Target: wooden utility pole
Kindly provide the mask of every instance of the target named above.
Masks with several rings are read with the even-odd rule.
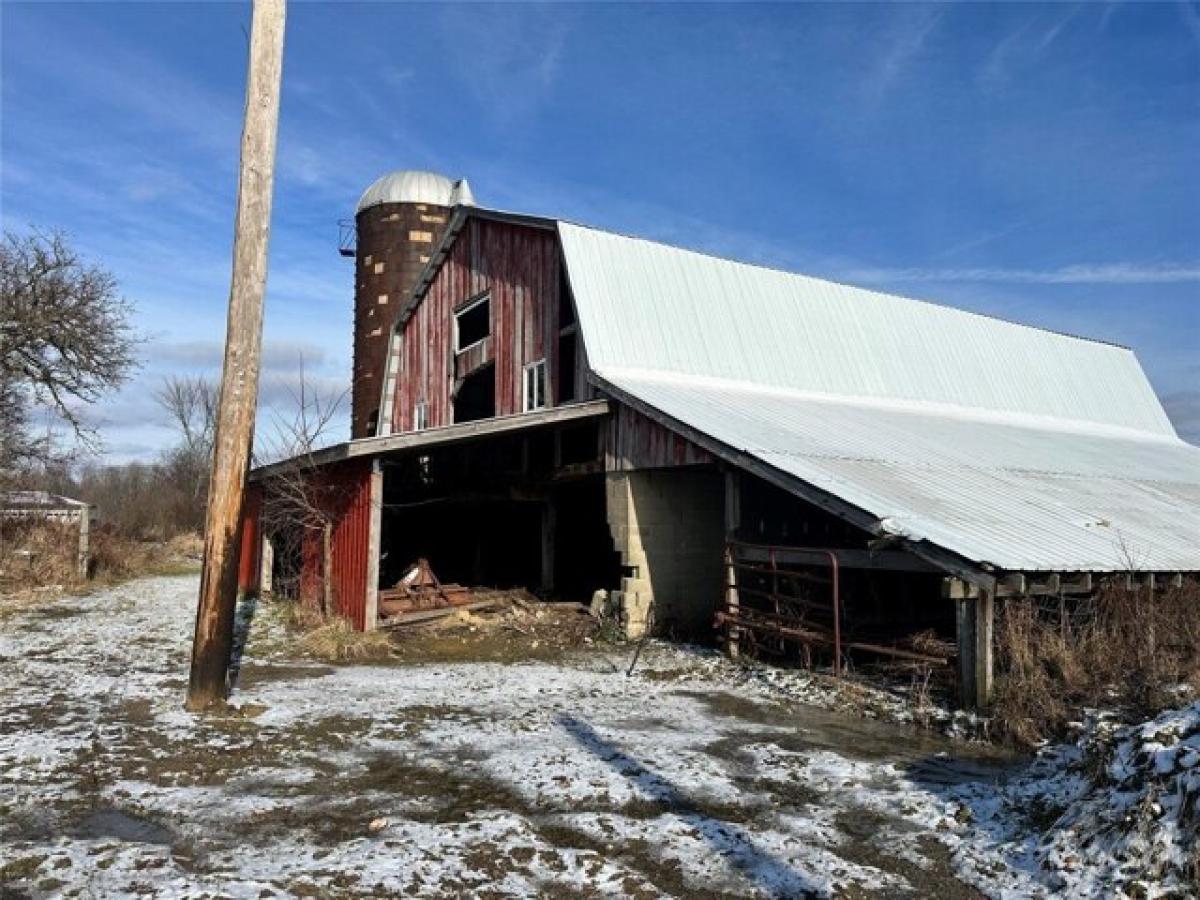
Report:
[[[242,135],[231,288],[206,521],[203,566],[186,707],[198,711],[226,697],[226,675],[231,655],[237,587],[238,554],[245,479],[250,455],[258,392],[263,298],[265,291],[285,19],[285,0],[253,0],[244,126]]]

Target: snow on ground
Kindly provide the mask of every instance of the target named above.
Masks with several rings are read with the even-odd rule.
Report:
[[[601,646],[554,661],[327,667],[292,657],[266,606],[257,612],[229,714],[196,718],[182,710],[196,578],[149,579],[20,612],[0,622],[0,896],[311,897],[407,896],[688,897],[1046,896],[1065,888],[1106,893],[1120,876],[1098,851],[1067,864],[1053,845],[1038,846],[1030,823],[1046,810],[1039,785],[1056,797],[1089,798],[1085,777],[1046,757],[1029,765],[1003,762],[983,748],[797,703],[767,677],[741,677],[710,653],[651,644],[639,673],[627,678],[628,648]],[[1161,744],[1155,759],[1167,759],[1166,726],[1135,739],[1113,767]],[[1064,825],[1063,835],[1081,834],[1106,814],[1100,807]],[[1175,749],[1169,771],[1196,773],[1190,749]],[[1195,724],[1183,723],[1172,746],[1190,748]]]

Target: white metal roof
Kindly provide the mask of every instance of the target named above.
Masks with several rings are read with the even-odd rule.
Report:
[[[464,179],[455,181],[445,176],[432,172],[419,170],[397,170],[382,176],[367,188],[357,204],[356,212],[384,203],[423,203],[448,207],[459,205],[474,205],[474,200],[469,183]]]
[[[688,427],[875,516],[880,531],[899,533],[945,548],[969,560],[1011,570],[1108,571],[1135,568],[1160,571],[1200,570],[1200,450],[1179,440],[1133,353],[1129,349],[1049,332],[949,308],[721,259],[560,222],[564,254],[591,367],[604,381]]]

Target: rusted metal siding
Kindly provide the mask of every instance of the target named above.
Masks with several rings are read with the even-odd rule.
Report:
[[[553,405],[557,396],[557,350],[560,272],[557,239],[553,232],[527,226],[472,218],[462,230],[430,286],[425,299],[401,331],[400,366],[392,424],[393,432],[412,431],[416,404],[426,402],[429,428],[452,424],[454,382],[487,363],[496,365],[496,415],[522,412],[522,373],[525,365],[545,357],[547,368],[547,404]],[[490,338],[456,358],[453,347],[454,310],[486,292],[490,295]]]
[[[333,519],[332,551],[333,613],[346,618],[360,631],[365,627],[371,503],[371,464],[369,460],[356,460],[337,466],[329,466],[319,470],[319,476],[336,489],[329,492]],[[307,603],[319,605],[321,595],[322,547],[322,532],[315,527],[305,531],[303,542],[303,564],[300,589],[302,599]]]
[[[606,449],[605,456],[607,470],[614,471],[681,466],[710,463],[715,460],[707,451],[676,433],[623,404],[619,404],[614,414],[609,418],[605,432]]]
[[[242,516],[238,582],[238,591],[243,592],[257,590],[261,583],[261,558],[262,538],[261,525],[262,503],[262,489],[256,485],[251,485],[245,492]]]

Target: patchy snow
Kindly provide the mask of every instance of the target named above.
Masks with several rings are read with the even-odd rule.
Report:
[[[22,612],[0,623],[0,887],[22,896],[420,896],[781,897],[845,895],[1030,896],[1108,894],[1126,883],[1119,859],[1150,853],[1181,860],[1195,836],[1196,710],[1120,735],[1101,788],[1090,776],[1083,746],[1017,765],[979,747],[798,702],[839,706],[838,688],[804,675],[733,667],[711,652],[651,643],[634,678],[626,677],[627,649],[599,646],[556,661],[328,667],[293,657],[269,607],[259,608],[229,715],[194,717],[181,708],[197,583],[194,578],[147,579]],[[1109,841],[1109,824],[1156,803],[1144,843]],[[1043,844],[1030,817],[1061,801],[1067,809]],[[1183,885],[1183,865],[1163,868],[1149,893]]]

